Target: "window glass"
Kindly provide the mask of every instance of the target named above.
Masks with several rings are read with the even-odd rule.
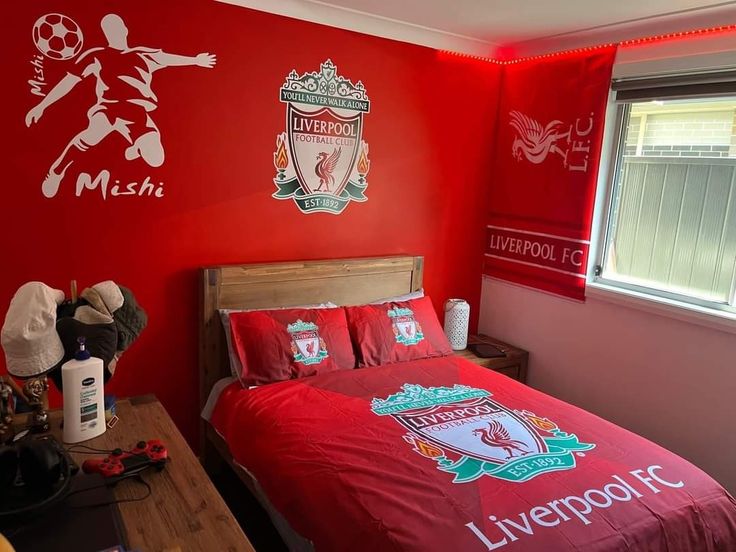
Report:
[[[626,104],[621,113],[623,130],[618,149],[618,163],[613,185],[612,202],[601,273],[603,279],[720,305],[733,304],[734,282],[736,271],[736,98],[716,98],[638,102]]]

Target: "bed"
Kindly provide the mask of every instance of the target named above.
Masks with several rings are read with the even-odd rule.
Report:
[[[511,551],[736,550],[736,501],[709,476],[669,451],[593,415],[456,356],[422,359],[383,366],[339,371],[247,389],[223,379],[231,374],[218,309],[256,309],[332,301],[340,305],[360,304],[421,289],[423,258],[405,256],[232,266],[203,268],[201,272],[200,317],[200,406],[209,413],[202,426],[202,455],[206,466],[225,460],[263,505],[291,550],[507,550]]]

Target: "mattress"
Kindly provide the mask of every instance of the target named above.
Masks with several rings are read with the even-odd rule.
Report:
[[[273,510],[318,551],[366,550],[439,551],[554,551],[558,550],[605,551],[636,550],[667,551],[736,551],[736,502],[723,488],[698,468],[660,446],[585,411],[460,358],[444,357],[379,367],[342,371],[243,390],[237,382],[223,387],[212,413],[211,423],[225,439],[236,462],[254,476]]]

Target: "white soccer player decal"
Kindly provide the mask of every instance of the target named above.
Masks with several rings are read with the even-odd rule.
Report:
[[[71,140],[60,156],[51,166],[42,186],[43,195],[50,198],[55,196],[66,171],[74,162],[78,153],[95,146],[113,132],[121,134],[130,144],[124,151],[126,160],[141,158],[151,167],[160,167],[164,161],[164,151],[159,130],[149,114],[157,108],[158,99],[151,88],[153,73],[162,68],[176,66],[197,66],[205,68],[213,68],[216,62],[215,54],[201,53],[195,56],[186,56],[168,53],[159,49],[144,47],[128,47],[128,30],[122,18],[114,14],[108,14],[101,19],[101,27],[109,45],[102,47],[91,48],[80,55],[76,62],[79,70],[70,70],[26,116],[25,121],[29,127],[40,119],[47,108],[65,96],[84,78],[93,76],[96,81],[96,102],[87,113],[88,125]]]

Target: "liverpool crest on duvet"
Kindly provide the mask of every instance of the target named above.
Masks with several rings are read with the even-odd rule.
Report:
[[[400,392],[383,399],[374,398],[371,405],[372,411],[379,416],[390,415],[408,431],[403,438],[418,454],[437,463],[437,468],[454,475],[453,483],[471,482],[485,474],[508,481],[523,482],[543,473],[571,469],[576,466],[576,456],[584,456],[583,452],[592,449],[596,445],[579,442],[577,436],[560,430],[554,422],[527,411],[513,411],[491,399],[492,394],[488,391],[457,384],[452,387],[435,387],[425,388],[421,385],[405,384]]]
[[[292,199],[303,213],[322,212],[340,214],[351,201],[366,202],[365,190],[368,184],[366,178],[370,165],[368,158],[368,145],[362,140],[363,118],[370,110],[370,102],[362,83],[353,84],[350,80],[338,75],[336,66],[329,59],[320,65],[320,72],[308,72],[300,75],[293,69],[280,90],[280,101],[286,104],[286,131],[277,136],[274,163],[277,172],[274,180],[277,190],[272,196],[277,199]]]

